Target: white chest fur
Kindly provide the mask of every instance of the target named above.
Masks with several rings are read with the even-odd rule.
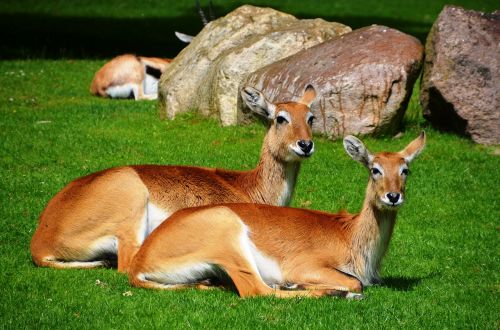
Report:
[[[286,179],[283,183],[282,188],[283,186],[282,191],[279,198],[279,205],[282,206],[286,206],[290,203],[294,189],[296,181],[297,169],[295,166],[289,165],[286,169]]]
[[[241,248],[248,262],[253,266],[254,270],[258,272],[264,282],[268,285],[272,287],[276,284],[282,284],[283,280],[281,269],[278,263],[270,257],[261,252],[255,245],[251,240],[249,236],[249,231],[247,227],[243,225],[244,229],[240,240]]]

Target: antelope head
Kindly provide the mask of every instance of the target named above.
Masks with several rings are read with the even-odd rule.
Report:
[[[241,94],[244,101],[252,111],[266,119],[270,124],[269,130],[266,137],[265,146],[275,158],[285,162],[290,162],[299,161],[310,156],[314,153],[314,144],[312,140],[312,126],[314,117],[309,107],[316,97],[315,89],[310,85],[308,85],[299,101],[295,102],[273,103],[267,100],[262,93],[254,88],[246,86],[242,89]]]
[[[395,210],[404,202],[404,197],[406,180],[409,173],[409,163],[418,156],[424,147],[426,138],[424,131],[414,140],[400,152],[383,152],[372,155],[360,140],[353,136],[347,136],[344,140],[344,147],[346,151],[352,158],[365,166],[370,172],[370,181],[367,190],[370,201],[370,203],[378,209]]]

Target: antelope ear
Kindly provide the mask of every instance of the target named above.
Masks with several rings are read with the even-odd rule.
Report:
[[[275,112],[276,106],[272,103],[267,100],[261,92],[254,88],[249,86],[246,86],[242,89],[241,94],[242,98],[247,106],[255,113],[268,119],[269,120],[273,120],[275,116]]]
[[[426,136],[424,131],[422,131],[418,138],[417,138],[408,144],[408,146],[400,152],[406,163],[409,163],[415,159],[421,152],[424,149],[426,140]]]
[[[317,95],[315,90],[313,86],[309,84],[310,85],[307,85],[303,95],[300,101],[297,102],[300,103],[301,103],[308,106],[309,107],[315,99]]]
[[[373,158],[372,154],[370,153],[364,145],[361,140],[351,135],[349,135],[344,138],[343,142],[345,151],[348,153],[351,158],[361,163],[366,167],[368,167]]]

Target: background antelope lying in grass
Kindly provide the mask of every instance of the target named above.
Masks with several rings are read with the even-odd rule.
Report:
[[[152,100],[157,99],[158,89],[158,82],[162,74],[166,69],[171,61],[170,59],[137,56],[129,54],[125,54],[114,58],[97,71],[91,84],[90,92],[97,96],[116,98],[132,98],[136,100],[144,100],[142,99]]]
[[[372,155],[358,138],[349,136],[344,139],[345,150],[355,160],[361,163],[369,170],[370,176],[362,211],[356,215],[346,213],[330,214],[318,211],[253,204],[229,204],[193,208],[178,211],[150,235],[134,258],[129,274],[130,283],[138,287],[162,289],[173,289],[196,286],[202,281],[227,274],[241,297],[264,295],[275,295],[279,297],[339,295],[355,298],[361,297],[363,286],[379,282],[379,271],[381,260],[387,249],[396,219],[397,209],[403,202],[408,165],[423,149],[425,142],[424,132],[399,153],[385,152]],[[282,290],[283,286],[295,290]]]
[[[258,91],[249,87],[243,88],[242,97],[251,109],[269,120],[270,126],[264,140],[259,163],[255,169],[248,171],[238,171],[181,166],[139,165],[113,168],[94,173],[72,181],[51,199],[39,219],[39,225],[31,241],[31,253],[35,265],[59,268],[87,268],[105,265],[105,257],[116,254],[118,271],[126,271],[133,257],[146,237],[163,221],[176,210],[187,207],[228,202],[249,202],[279,205],[289,205],[302,159],[312,156],[314,149],[311,129],[313,118],[309,105],[316,96],[313,86],[308,86],[299,102],[271,103]]]

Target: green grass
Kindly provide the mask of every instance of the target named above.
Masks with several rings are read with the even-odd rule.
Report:
[[[164,292],[130,288],[126,276],[111,269],[79,270],[36,269],[31,262],[29,244],[40,213],[50,198],[72,179],[108,167],[126,164],[183,164],[240,169],[251,169],[256,163],[265,129],[259,123],[241,127],[221,128],[216,121],[187,113],[173,121],[159,121],[155,102],[112,101],[90,97],[88,88],[94,72],[110,57],[123,52],[136,52],[140,54],[174,56],[183,45],[174,39],[172,30],[194,33],[202,28],[191,1],[146,1],[140,5],[131,1],[8,1],[0,2],[0,96],[0,249],[0,328],[269,328],[500,328],[499,281],[500,158],[493,155],[495,148],[475,145],[466,139],[432,130],[421,117],[417,87],[409,104],[402,138],[368,138],[364,141],[373,151],[401,149],[424,128],[428,135],[428,144],[422,155],[412,164],[407,193],[408,199],[400,213],[391,245],[381,271],[385,284],[366,289],[367,299],[358,302],[327,298],[280,300],[272,298],[240,299],[233,292],[220,290]],[[335,212],[343,208],[355,213],[361,205],[367,178],[365,170],[346,155],[340,143],[315,137],[317,153],[303,165],[292,205]],[[423,40],[444,1],[365,1],[288,1],[252,1],[248,3],[275,7],[301,17],[323,17],[356,27],[376,23],[398,28]],[[469,8],[492,11],[497,2],[464,0],[457,3]],[[217,14],[222,15],[244,2],[215,1]]]
[[[258,124],[241,127],[222,128],[214,121],[187,114],[173,121],[159,121],[155,102],[113,101],[88,96],[87,89],[93,73],[103,61],[37,60],[0,62],[0,134],[1,140],[0,166],[1,211],[0,255],[2,266],[0,278],[0,324],[9,328],[59,327],[66,328],[180,327],[237,328],[271,327],[290,328],[394,328],[398,327],[423,328],[499,328],[499,282],[498,233],[500,214],[498,203],[500,174],[498,156],[492,156],[493,149],[475,145],[465,139],[428,129],[428,147],[414,163],[408,185],[408,200],[401,212],[382,273],[385,284],[366,289],[367,299],[359,302],[331,299],[304,299],[280,300],[272,298],[240,299],[233,292],[218,290],[207,292],[198,291],[160,292],[129,287],[126,276],[111,269],[81,270],[60,270],[35,268],[30,261],[29,242],[36,226],[38,216],[49,199],[69,181],[79,176],[115,165],[140,163],[187,164],[240,169],[248,169],[255,165],[265,129]],[[367,174],[364,169],[345,154],[339,141],[334,142],[316,137],[317,153],[305,163],[301,172],[293,205],[332,211],[345,208],[354,213],[361,205]],[[399,150],[418,134],[422,120],[409,118],[403,138],[366,139],[366,144],[373,150]]]

